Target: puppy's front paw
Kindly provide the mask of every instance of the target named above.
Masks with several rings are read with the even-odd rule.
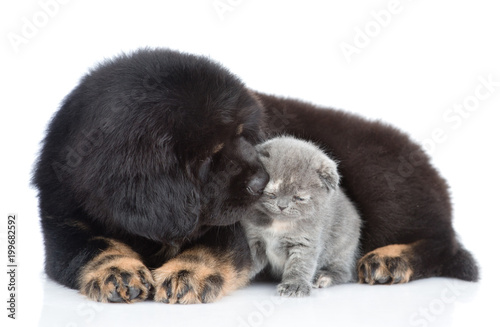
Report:
[[[153,272],[155,283],[155,301],[172,304],[175,303],[185,304],[204,303],[213,302],[229,292],[238,288],[246,284],[248,280],[248,270],[237,270],[229,255],[215,255],[209,248],[199,247],[197,248],[189,249],[170,260]]]
[[[280,283],[277,287],[278,294],[281,296],[290,297],[302,297],[309,296],[311,292],[311,284],[305,281],[301,281],[297,282],[284,282]]]
[[[101,302],[122,302],[131,303],[145,300],[147,298],[151,288],[153,280],[150,271],[144,266],[140,260],[133,258],[110,258],[108,262],[99,265],[87,267],[87,268],[81,279],[81,283],[80,292],[93,300]]]
[[[155,286],[156,292],[154,299],[159,302],[174,304],[174,303],[189,304],[213,302],[220,297],[224,281],[221,275],[214,270],[206,267],[195,267],[191,264],[183,265],[179,265],[179,263],[174,261],[166,264],[154,271]]]

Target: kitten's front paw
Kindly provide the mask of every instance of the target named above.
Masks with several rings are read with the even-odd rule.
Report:
[[[311,291],[311,284],[304,281],[305,282],[284,282],[280,283],[277,287],[278,294],[281,296],[292,297],[300,297],[309,296]]]
[[[325,270],[321,270],[319,271],[318,271],[313,279],[313,287],[316,288],[325,288],[330,286],[334,284],[334,277],[332,273]]]

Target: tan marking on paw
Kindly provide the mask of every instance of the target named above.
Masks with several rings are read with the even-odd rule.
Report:
[[[124,302],[131,303],[145,300],[148,296],[153,280],[151,272],[145,266],[140,259],[139,255],[124,244],[114,240],[106,239],[110,247],[101,253],[88,263],[83,269],[79,277],[80,292],[93,300],[101,302]]]
[[[156,292],[154,297],[155,301],[172,304],[176,303],[187,304],[213,302],[230,292],[239,288],[247,284],[248,280],[248,270],[238,272],[232,262],[230,255],[224,255],[216,256],[207,248],[200,246],[195,248],[187,250],[167,262],[159,268],[153,271]]]
[[[410,244],[397,244],[385,246],[374,250],[368,253],[359,260],[358,265],[358,281],[361,283],[366,283],[371,285],[376,284],[391,284],[406,283],[410,281],[413,275],[413,271],[411,267],[410,261],[412,253],[412,248],[416,243]]]

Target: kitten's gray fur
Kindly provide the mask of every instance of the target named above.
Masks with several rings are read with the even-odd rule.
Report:
[[[354,277],[355,265],[358,258],[358,252],[361,222],[358,212],[339,186],[339,176],[336,162],[332,160],[314,144],[290,137],[277,137],[257,146],[260,158],[270,176],[270,180],[261,199],[251,214],[242,220],[252,253],[253,261],[252,277],[268,266],[275,277],[282,279],[278,287],[278,294],[285,296],[309,296],[312,287],[319,288],[352,281]]]

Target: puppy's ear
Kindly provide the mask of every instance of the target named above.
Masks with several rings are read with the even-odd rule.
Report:
[[[331,160],[324,160],[321,164],[317,171],[320,179],[324,184],[328,190],[335,190],[339,187],[340,177],[337,170],[337,166],[335,162]]]

